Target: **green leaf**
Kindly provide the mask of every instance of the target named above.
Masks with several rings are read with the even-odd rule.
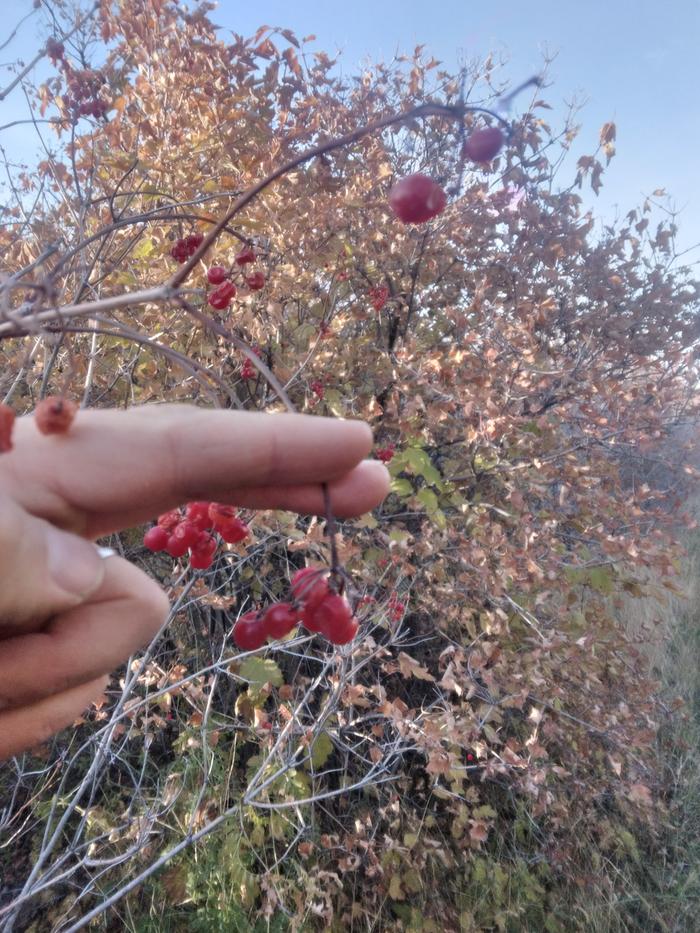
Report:
[[[240,676],[251,684],[251,687],[258,688],[267,683],[271,683],[273,686],[278,687],[282,685],[284,681],[283,675],[277,664],[271,659],[252,657],[245,660],[241,665],[239,672]]]
[[[418,493],[416,497],[418,501],[422,504],[429,513],[437,512],[438,508],[438,500],[436,494],[431,490],[427,488],[423,488]]]
[[[316,771],[322,768],[330,756],[334,748],[332,741],[328,733],[324,731],[317,736],[311,748],[311,763]]]
[[[441,484],[441,475],[432,464],[426,451],[420,448],[408,448],[405,452],[406,461],[408,465],[414,473],[423,477],[427,483],[433,485]]]
[[[595,567],[589,571],[589,580],[591,587],[603,595],[610,595],[614,590],[612,575],[609,568],[605,567]]]
[[[136,246],[133,251],[133,257],[141,259],[148,257],[154,250],[155,248],[154,240],[150,237],[143,237]]]
[[[390,491],[401,497],[407,497],[413,494],[413,487],[409,480],[405,479],[393,479],[391,483]]]
[[[389,890],[389,897],[394,900],[405,900],[405,895],[401,886],[401,876],[395,873],[390,879]]]
[[[346,413],[342,395],[338,390],[332,389],[326,389],[324,396],[324,402],[333,414],[337,417],[344,417]]]

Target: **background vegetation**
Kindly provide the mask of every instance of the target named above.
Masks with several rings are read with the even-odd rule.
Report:
[[[675,257],[673,217],[657,219],[648,200],[599,237],[581,205],[581,187],[598,185],[614,150],[615,126],[602,127],[598,148],[569,171],[564,158],[577,129],[547,124],[546,88],[528,89],[512,103],[509,144],[492,164],[477,167],[460,158],[464,129],[441,114],[393,125],[295,166],[238,211],[185,281],[165,286],[179,267],[169,252],[177,238],[211,230],[251,185],[311,148],[422,104],[502,106],[508,89],[494,87],[489,59],[451,75],[423,51],[342,79],[330,58],[288,31],[264,28],[254,37],[219,38],[202,3],[192,11],[167,0],[107,0],[82,14],[61,3],[46,5],[52,75],[36,90],[21,82],[45,150],[35,172],[5,162],[14,195],[2,216],[1,392],[22,413],[48,392],[67,392],[87,406],[112,407],[163,401],[281,411],[282,388],[297,410],[370,420],[393,477],[392,493],[380,511],[340,525],[339,546],[363,627],[353,649],[339,651],[302,633],[248,655],[235,651],[228,634],[239,613],[283,595],[294,568],[331,560],[322,520],[281,513],[248,514],[254,539],[229,548],[202,574],[143,549],[141,528],[109,542],[160,579],[172,597],[171,619],[152,645],[118,672],[109,691],[75,728],[0,770],[0,922],[6,930],[547,930],[692,930],[698,895],[698,617],[693,446],[697,409],[698,284]],[[428,225],[404,227],[387,210],[387,193],[397,177],[424,170],[450,193],[449,208]],[[206,307],[206,266],[232,263],[243,241],[254,246],[266,288],[246,289],[220,314]],[[465,131],[493,118],[468,112]]]

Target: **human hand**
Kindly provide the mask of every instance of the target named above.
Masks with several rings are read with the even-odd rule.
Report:
[[[111,671],[152,638],[167,617],[168,601],[160,586],[133,565],[117,556],[101,559],[92,540],[138,524],[190,500],[214,500],[254,509],[283,509],[305,514],[324,514],[322,483],[328,484],[333,513],[340,518],[363,514],[380,503],[388,491],[388,474],[380,462],[364,460],[372,445],[371,430],[362,422],[289,414],[274,415],[198,409],[190,406],[164,405],[117,411],[81,411],[67,435],[46,437],[39,433],[31,417],[16,420],[13,451],[0,455],[0,761],[39,743],[74,721],[104,689]]]

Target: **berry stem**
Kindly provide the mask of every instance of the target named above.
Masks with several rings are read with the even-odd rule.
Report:
[[[327,483],[323,483],[322,486],[324,502],[324,509],[326,521],[326,534],[328,534],[331,551],[331,575],[338,589],[339,594],[342,595],[344,590],[345,585],[338,557],[337,544],[337,524],[331,507],[329,487]]]

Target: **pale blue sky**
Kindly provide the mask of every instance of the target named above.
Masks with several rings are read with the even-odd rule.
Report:
[[[618,126],[617,155],[607,172],[600,198],[590,200],[604,219],[614,217],[617,204],[622,213],[639,204],[645,194],[663,186],[683,211],[680,220],[679,246],[686,248],[700,241],[700,186],[696,168],[700,146],[700,0],[564,0],[502,1],[497,4],[464,0],[354,0],[350,3],[312,0],[258,0],[244,4],[238,0],[223,0],[211,16],[222,28],[248,35],[263,24],[292,28],[299,36],[314,33],[317,47],[330,52],[343,51],[341,66],[347,74],[356,71],[364,58],[387,59],[420,43],[449,67],[456,67],[459,56],[476,57],[494,50],[506,58],[502,76],[514,83],[540,70],[543,49],[557,56],[549,71],[553,83],[545,97],[555,107],[551,120],[562,114],[563,102],[578,97],[588,101],[579,118],[583,128],[576,154],[594,149],[600,125],[611,118]],[[0,143],[25,148],[28,135],[2,133]],[[28,55],[34,27],[30,23],[21,32],[19,47]],[[13,102],[0,103],[0,125],[13,117]],[[24,0],[18,7],[30,9],[30,0]],[[687,258],[700,260],[700,249]]]

